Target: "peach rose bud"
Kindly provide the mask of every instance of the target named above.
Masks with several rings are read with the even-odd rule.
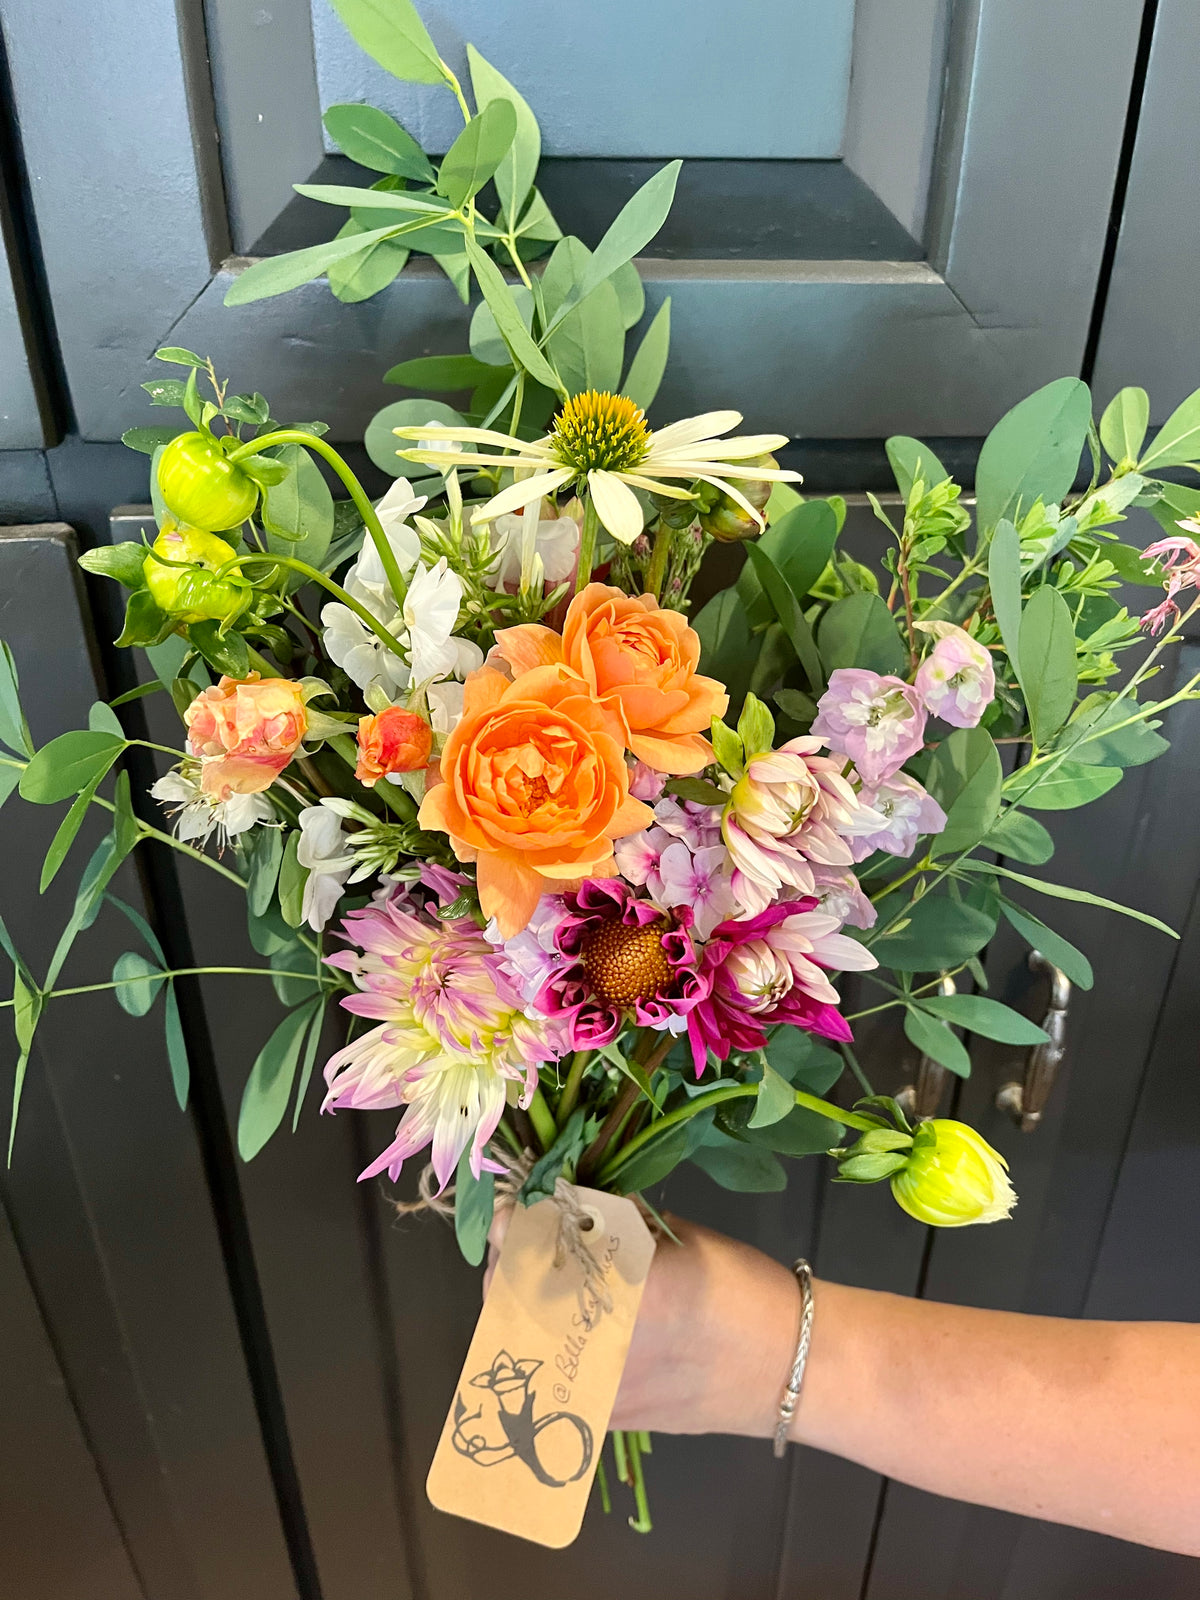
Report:
[[[255,671],[242,681],[222,677],[218,684],[205,690],[194,699],[184,715],[190,752],[202,760],[201,785],[204,793],[217,800],[265,791],[293,758],[307,733],[308,719],[301,684],[288,679],[262,678]]]
[[[369,787],[390,774],[407,772],[424,768],[428,763],[432,746],[432,728],[420,715],[399,706],[391,706],[376,714],[363,716],[359,722],[357,737],[359,756],[354,777]]]

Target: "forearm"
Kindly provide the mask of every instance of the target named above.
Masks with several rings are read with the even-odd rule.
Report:
[[[949,1306],[823,1283],[817,1283],[812,1353],[792,1436],[930,1492],[1200,1555],[1200,1328],[1172,1324],[1079,1322]]]

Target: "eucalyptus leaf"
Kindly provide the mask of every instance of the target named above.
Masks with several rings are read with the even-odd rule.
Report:
[[[383,374],[383,382],[414,389],[449,392],[473,388],[492,372],[492,368],[470,354],[422,357],[400,363]]]
[[[465,240],[467,253],[474,274],[499,330],[514,359],[539,382],[566,398],[564,385],[533,340],[510,297],[507,286],[498,268],[469,236]]]
[[[767,1045],[766,1055],[773,1069],[794,1087],[802,1087],[817,1095],[823,1095],[838,1081],[844,1070],[844,1063],[840,1054],[801,1028],[786,1025],[776,1028]]]
[[[137,952],[125,952],[116,959],[112,974],[113,982],[118,986],[113,990],[118,1003],[130,1016],[141,1017],[148,1013],[157,997],[159,990],[167,980],[160,967]]]
[[[437,188],[459,210],[489,181],[512,146],[517,132],[517,114],[509,99],[492,99],[467,124],[454,141],[440,165]]]
[[[1115,463],[1136,462],[1149,425],[1150,413],[1149,399],[1145,390],[1137,387],[1127,387],[1121,389],[1108,404],[1100,420],[1099,435],[1104,448]]]
[[[712,1112],[704,1112],[684,1123],[676,1124],[650,1140],[629,1158],[613,1175],[612,1186],[617,1193],[628,1194],[652,1187],[666,1177],[689,1154],[696,1130],[693,1125],[704,1116],[711,1118]]]
[[[824,615],[819,626],[817,637],[822,662],[830,672],[840,668],[861,667],[884,675],[903,673],[907,665],[907,652],[899,634],[894,617],[878,594],[858,593],[835,602]]]
[[[638,254],[657,234],[670,211],[682,162],[676,159],[668,163],[649,179],[626,203],[596,247],[579,290],[580,299]]]
[[[278,1025],[256,1059],[244,1089],[238,1116],[237,1143],[242,1160],[248,1162],[258,1153],[278,1127],[286,1111],[306,1031],[322,1001],[318,998],[307,1002],[289,1013]]]
[[[980,533],[993,529],[1000,520],[1028,510],[1039,497],[1047,504],[1060,504],[1075,479],[1091,421],[1091,400],[1087,386],[1079,378],[1065,377],[1043,387],[1007,412],[984,441],[976,472],[976,509]]]
[[[536,118],[525,100],[509,81],[477,51],[471,43],[467,44],[467,54],[476,104],[482,110],[491,102],[498,99],[507,102],[514,112],[514,135],[494,174],[496,190],[503,211],[511,226],[515,224],[532,189],[541,155],[541,138]]]
[[[1075,702],[1078,681],[1074,623],[1067,603],[1058,589],[1044,584],[1030,596],[1022,612],[1019,634],[1019,678],[1029,712],[1030,721],[1036,743],[1044,746],[1065,722]]]
[[[322,120],[327,131],[342,151],[352,160],[372,170],[401,176],[432,184],[436,174],[420,145],[403,127],[384,111],[372,106],[360,104],[336,104],[326,109]]]
[[[303,919],[303,894],[309,870],[299,863],[298,854],[300,835],[299,830],[293,830],[288,836],[279,872],[278,887],[280,914],[284,922],[291,928],[299,927]]]
[[[406,476],[414,470],[411,464],[401,459],[398,452],[410,446],[410,442],[397,439],[393,431],[397,427],[415,426],[427,423],[460,427],[465,421],[459,412],[441,402],[429,400],[408,399],[391,403],[377,412],[368,425],[364,438],[364,444],[372,463],[393,477]]]
[[[390,73],[403,81],[434,84],[446,81],[446,74],[434,45],[411,0],[331,0],[331,4],[358,45]]]
[[[391,283],[407,263],[410,252],[403,239],[382,239],[364,248],[360,253],[331,264],[326,271],[331,292],[343,303],[356,304],[370,298]],[[361,235],[367,230],[351,218],[340,231],[339,237]]]
[[[101,773],[84,787],[75,799],[55,834],[44,859],[39,885],[39,893],[44,893],[53,880],[66,857],[77,835],[91,804],[96,788],[105,774]]]
[[[364,233],[339,237],[333,240],[281,255],[257,260],[234,276],[224,298],[225,306],[238,306],[285,293],[322,275],[331,265],[357,253],[373,243],[399,235],[403,229],[394,224]]]
[[[272,827],[258,827],[253,832],[249,848],[249,872],[247,894],[249,909],[254,916],[262,918],[273,900],[284,850],[283,830]]]
[[[186,1109],[190,1080],[190,1069],[185,1038],[173,981],[167,983],[164,1015],[165,1037],[169,1068],[176,1100],[180,1110]]]
[[[904,1029],[907,1038],[924,1055],[961,1078],[970,1077],[971,1063],[968,1051],[946,1023],[911,1004],[905,1008]]]
[[[1094,980],[1093,970],[1086,956],[1064,938],[1021,907],[1004,897],[1001,904],[1002,913],[1006,919],[1031,947],[1061,969],[1071,982],[1081,989],[1091,990]]]
[[[657,394],[667,363],[670,339],[671,298],[667,296],[662,302],[631,361],[622,385],[622,392],[644,410],[649,408]]]
[[[611,281],[605,281],[563,317],[547,340],[546,350],[568,393],[573,395],[589,389],[614,392],[620,388],[625,338],[617,292]]]

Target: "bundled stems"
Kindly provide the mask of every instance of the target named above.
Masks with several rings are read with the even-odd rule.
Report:
[[[661,517],[658,522],[653,541],[650,561],[646,570],[644,582],[646,591],[651,594],[656,601],[660,599],[670,547],[672,531]]]
[[[590,491],[584,495],[584,519],[581,535],[575,586],[575,594],[580,593],[591,580],[592,571],[595,563],[600,521]]]

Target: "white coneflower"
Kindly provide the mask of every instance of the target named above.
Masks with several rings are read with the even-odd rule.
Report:
[[[786,436],[771,434],[721,439],[743,419],[738,411],[717,411],[686,419],[656,431],[650,429],[641,410],[627,397],[589,389],[564,402],[548,435],[531,443],[490,429],[448,426],[439,430],[437,451],[430,448],[428,425],[394,429],[398,438],[422,440],[417,448],[397,452],[402,458],[444,468],[448,464],[513,470],[518,480],[472,512],[473,523],[489,522],[571,485],[588,493],[600,522],[621,544],[631,544],[644,529],[643,511],[634,488],[680,499],[690,499],[690,491],[669,480],[707,483],[739,504],[762,526],[765,518],[729,481],[799,481],[799,473],[753,463],[788,442]],[[461,448],[473,445],[494,446],[491,452]],[[451,442],[459,447],[450,454],[445,446]]]

